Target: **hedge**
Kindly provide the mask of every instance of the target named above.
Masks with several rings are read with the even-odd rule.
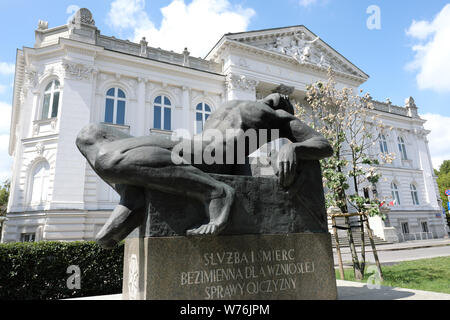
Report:
[[[0,300],[48,300],[111,294],[116,294],[122,292],[123,257],[124,243],[112,250],[105,250],[94,242],[44,242],[31,243],[14,243],[0,244]],[[67,284],[69,277],[75,278],[72,270],[69,274],[68,267],[73,265],[79,267],[80,273],[80,289],[73,288],[69,289]]]

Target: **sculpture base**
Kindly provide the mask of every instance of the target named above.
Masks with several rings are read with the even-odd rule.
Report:
[[[296,233],[280,235],[246,235],[209,237],[127,238],[125,248],[123,290],[123,299],[156,300],[293,300],[316,299],[337,299],[336,281],[331,243],[331,235],[327,233]]]

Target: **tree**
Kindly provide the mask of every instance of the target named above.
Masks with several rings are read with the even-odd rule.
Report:
[[[444,194],[446,190],[450,190],[450,160],[445,160],[440,167],[439,171],[435,172],[438,176],[437,181],[440,197],[441,197],[443,206],[448,217],[450,215],[449,212],[447,203],[448,201],[448,196]]]
[[[439,173],[443,174],[447,174],[450,173],[450,160],[445,160],[441,165],[439,171]]]
[[[10,181],[6,180],[0,188],[0,217],[6,216],[7,210],[7,206],[9,197],[10,189]],[[2,231],[3,224],[0,220],[0,238]]]
[[[362,96],[354,95],[350,88],[337,89],[333,73],[330,69],[328,83],[318,82],[308,86],[306,98],[311,110],[309,115],[297,105],[298,116],[324,135],[330,142],[334,151],[333,156],[321,161],[325,188],[328,190],[326,197],[327,207],[338,207],[343,213],[356,212],[364,212],[370,216],[381,215],[379,208],[380,201],[377,197],[370,199],[364,196],[364,189],[372,187],[375,191],[375,185],[379,180],[381,176],[377,169],[379,162],[378,158],[370,154],[372,147],[379,138],[378,132],[386,129],[372,111],[374,107],[368,94]],[[350,219],[346,216],[345,221],[347,225],[350,248],[352,256],[355,278],[362,279],[364,275],[365,265],[365,249],[363,216],[360,216],[361,240],[361,261],[357,254],[350,225]],[[393,158],[393,154],[382,154],[382,161],[391,162]]]
[[[10,189],[10,181],[8,180],[6,180],[0,188],[0,216],[6,216],[7,206],[9,197]]]

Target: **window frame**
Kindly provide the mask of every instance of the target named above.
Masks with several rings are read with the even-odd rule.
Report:
[[[420,222],[422,233],[430,233],[428,223],[428,221],[420,221]]]
[[[408,160],[408,157],[406,148],[406,144],[404,138],[402,136],[398,136],[397,138],[398,146],[400,152],[401,158],[401,160]]]
[[[47,160],[42,159],[42,160],[35,162],[31,168],[28,175],[27,192],[27,206],[39,206],[45,204],[48,200],[48,192],[50,180],[50,165]],[[37,169],[42,166],[44,166],[46,175],[41,176],[40,188],[41,190],[40,197],[39,201],[33,201],[33,192],[35,189],[35,177]],[[47,184],[47,190],[45,190],[45,181]]]
[[[173,127],[172,123],[173,115],[173,102],[172,104],[173,99],[168,95],[164,93],[160,93],[162,94],[157,94],[153,100],[153,121],[152,128],[156,130],[168,131],[172,131],[172,127]],[[156,107],[160,107],[160,116],[159,114],[160,128],[156,127]],[[166,128],[166,110],[170,110],[169,128]],[[159,102],[155,101],[159,98],[161,98],[161,102]],[[166,99],[168,100],[169,104],[166,104]]]
[[[385,154],[389,153],[389,148],[388,148],[386,136],[384,134],[380,134],[379,137],[379,141],[380,151]]]
[[[103,116],[104,123],[116,125],[126,125],[126,120],[127,101],[127,95],[126,91],[119,86],[112,86],[106,90],[105,97],[104,114],[104,118]],[[108,100],[112,100],[113,102],[113,107],[112,122],[108,122],[106,118],[107,116],[107,106]],[[124,102],[124,106],[123,123],[118,123],[117,119],[118,115],[118,108],[119,102]],[[108,92],[113,89],[114,89],[114,96],[108,95]],[[119,90],[123,93],[124,97],[120,97],[119,94]]]
[[[421,204],[420,203],[418,195],[417,187],[413,184],[411,182],[410,187],[410,191],[413,204],[413,205],[417,206]]]
[[[49,81],[46,86],[43,92],[41,107],[39,116],[39,120],[48,120],[53,119],[58,117],[61,98],[61,84],[58,79],[54,79]],[[46,101],[46,96],[49,95],[48,107],[45,107]],[[58,99],[55,106],[55,94],[58,94]],[[55,107],[56,107],[56,114],[57,115],[53,116]],[[47,108],[47,113],[44,118],[44,112]],[[56,84],[57,82],[57,87],[55,90]]]
[[[399,190],[397,183],[393,182],[391,182],[391,194],[394,202],[394,206],[401,205],[401,202]]]
[[[27,242],[36,242],[36,233],[21,233],[20,236],[20,242],[24,243]]]
[[[409,224],[408,222],[402,222],[401,221],[400,226],[401,224],[402,234],[407,235],[411,234],[410,233]]]
[[[195,115],[194,128],[195,134],[199,134],[204,131],[204,126],[206,121],[212,113],[213,107],[212,109],[211,104],[210,104],[204,101],[197,103],[196,107],[195,108]],[[200,114],[202,118],[202,127],[200,132],[199,132],[197,116],[199,114]],[[205,110],[207,106],[211,110],[209,111]],[[198,109],[199,106],[201,106],[201,110]]]

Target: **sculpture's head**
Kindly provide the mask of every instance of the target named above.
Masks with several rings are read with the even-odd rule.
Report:
[[[98,151],[100,147],[103,143],[130,137],[128,134],[121,132],[117,130],[112,130],[108,125],[100,124],[89,124],[82,129],[79,133],[76,139],[76,145],[80,151],[91,164],[93,164]]]
[[[283,110],[294,116],[295,112],[294,108],[289,99],[288,96],[282,95],[278,93],[274,93],[269,95],[265,98],[262,101],[273,109],[276,110]]]

